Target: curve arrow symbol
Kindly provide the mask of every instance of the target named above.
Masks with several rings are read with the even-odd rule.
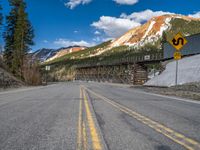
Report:
[[[185,39],[181,38],[176,39],[178,40],[174,39],[172,41],[175,46],[177,46],[181,43],[183,46],[184,44],[184,40]]]

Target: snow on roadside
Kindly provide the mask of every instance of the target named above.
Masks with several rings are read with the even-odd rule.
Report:
[[[180,60],[179,61],[178,78],[178,84],[181,85],[186,83],[195,82],[200,82],[200,55],[194,55],[196,56],[192,56],[184,58]],[[174,86],[175,84],[175,75],[176,61],[175,61],[168,63],[165,70],[158,76],[155,77],[147,82],[145,85],[163,86]]]

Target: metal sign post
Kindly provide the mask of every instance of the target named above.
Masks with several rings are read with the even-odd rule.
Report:
[[[178,62],[181,58],[181,53],[177,51],[174,53],[174,59],[176,60],[176,64],[175,77],[175,86],[179,85],[178,84]]]
[[[176,60],[176,67],[175,80],[175,87],[177,87],[178,83],[178,60]]]
[[[178,62],[181,58],[182,56],[180,51],[182,47],[183,48],[184,45],[187,44],[188,41],[185,39],[181,33],[177,33],[169,42],[176,50],[174,53],[174,58],[176,61],[176,65],[175,80],[175,86],[179,85],[178,84]]]
[[[51,67],[50,66],[46,66],[45,69],[45,74],[46,86],[47,84],[47,76],[49,70],[50,72]]]

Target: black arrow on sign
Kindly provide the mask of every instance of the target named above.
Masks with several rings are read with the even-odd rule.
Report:
[[[181,43],[183,46],[184,44],[184,39],[180,37],[181,38],[176,39],[178,40],[174,39],[172,41],[175,46],[177,46]]]

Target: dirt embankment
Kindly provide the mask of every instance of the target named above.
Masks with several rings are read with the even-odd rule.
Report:
[[[20,87],[24,85],[24,83],[16,78],[11,74],[1,67],[0,68],[0,90],[7,88],[13,88]]]

